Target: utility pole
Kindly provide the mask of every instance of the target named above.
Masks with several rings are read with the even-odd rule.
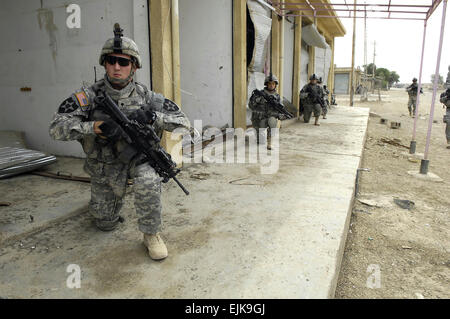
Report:
[[[365,9],[364,26],[364,74],[366,78],[367,76],[367,39],[367,12]]]
[[[376,68],[375,64],[376,50],[376,41],[374,41],[374,46],[373,63],[372,73],[373,79],[373,85],[372,90],[373,88],[372,92],[373,91],[372,93],[375,93],[375,74]]]
[[[354,74],[355,54],[355,49],[356,29],[356,8],[357,0],[354,0],[354,4],[353,23],[353,29],[352,50],[352,60],[350,78],[350,106],[353,106],[354,92]]]

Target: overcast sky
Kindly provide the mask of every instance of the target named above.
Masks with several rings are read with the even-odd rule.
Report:
[[[376,67],[384,67],[392,71],[396,71],[400,76],[400,82],[411,82],[413,77],[419,77],[421,51],[424,25],[423,21],[393,20],[367,19],[367,55],[368,63],[372,63],[374,48],[373,42],[376,41]],[[441,4],[430,19],[428,23],[423,72],[423,82],[431,83],[431,75],[435,72],[443,5]],[[336,38],[335,45],[335,64],[339,67],[351,67],[351,59],[353,19],[341,19],[347,31],[346,37]],[[445,82],[450,62],[450,7],[447,13],[440,72]],[[364,19],[357,19],[356,30],[356,45],[355,66],[363,66],[364,62]],[[405,1],[409,3],[416,3],[413,0]],[[358,1],[359,4],[365,1]]]

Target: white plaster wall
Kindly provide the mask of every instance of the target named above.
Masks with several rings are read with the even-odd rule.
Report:
[[[308,47],[304,41],[302,41],[301,50],[301,67],[300,80],[300,84],[301,88],[309,82],[308,77],[309,54]]]
[[[150,81],[150,71],[147,0],[122,1],[118,0],[73,0],[64,2],[56,0],[1,0],[0,29],[6,31],[2,33],[3,39],[0,49],[0,59],[9,63],[0,63],[0,104],[0,130],[16,130],[25,132],[26,141],[29,147],[58,155],[82,156],[84,155],[78,142],[58,142],[51,139],[48,134],[49,121],[61,102],[82,85],[82,81],[94,82],[93,66],[97,66],[97,79],[103,76],[103,68],[98,63],[99,53],[106,39],[113,36],[113,23],[118,22],[124,30],[124,35],[135,39],[142,53],[144,68],[138,71],[137,80],[149,85]],[[81,7],[81,29],[69,29],[66,24],[66,20],[69,15],[66,11],[66,6],[72,3],[77,4]],[[20,87],[31,87],[31,92],[21,92]]]
[[[293,101],[293,77],[294,55],[294,24],[289,22],[284,18],[284,66],[283,73],[284,71],[283,80],[283,94],[284,98],[285,98],[291,102]]]
[[[179,5],[180,43],[181,93],[181,102],[182,108],[191,121],[202,120],[204,125],[211,125],[221,127],[227,124],[232,127],[233,101],[233,82],[232,5],[232,0],[181,0]]]

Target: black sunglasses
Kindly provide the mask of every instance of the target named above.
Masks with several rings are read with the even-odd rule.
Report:
[[[129,65],[132,61],[132,60],[120,57],[108,55],[105,60],[106,60],[107,63],[111,65],[115,65],[117,63],[121,66],[125,67]]]

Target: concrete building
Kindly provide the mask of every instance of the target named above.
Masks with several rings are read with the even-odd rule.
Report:
[[[113,23],[119,22],[126,36],[136,39],[143,58],[143,69],[138,71],[136,79],[179,104],[192,121],[202,120],[202,126],[211,125],[218,127],[246,127],[249,123],[247,100],[253,89],[262,87],[264,76],[272,71],[280,80],[279,93],[298,110],[299,104],[298,92],[311,74],[315,73],[324,78],[330,88],[334,88],[334,38],[345,34],[345,30],[339,19],[296,17],[280,17],[260,0],[191,0],[187,1],[167,0],[72,0],[70,5],[57,0],[4,0],[0,5],[0,27],[5,31],[3,44],[0,49],[0,56],[4,62],[1,67],[0,93],[3,99],[0,114],[0,130],[24,131],[29,147],[58,155],[84,156],[79,144],[53,141],[48,134],[49,121],[61,102],[85,81],[94,82],[94,66],[99,80],[103,75],[103,68],[98,65],[98,58],[103,41],[112,36]],[[303,3],[307,1],[293,0],[286,2]],[[316,2],[329,3],[329,0],[317,0]],[[286,13],[300,14],[299,10]],[[297,5],[288,5],[293,11]]]
[[[352,71],[351,67],[335,67],[334,72],[334,90],[332,91],[336,94],[350,94],[351,86],[350,80]],[[354,69],[354,74],[353,78],[354,82],[354,87],[355,89],[362,84],[362,71],[358,68]]]

